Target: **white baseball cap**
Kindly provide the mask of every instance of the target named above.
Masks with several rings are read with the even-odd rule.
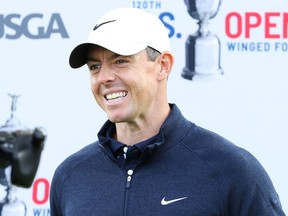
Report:
[[[161,53],[165,51],[170,51],[170,43],[167,29],[158,17],[150,13],[140,9],[132,8],[118,8],[107,13],[96,22],[95,26],[89,35],[87,40],[75,47],[70,54],[69,63],[72,68],[78,68],[87,63],[87,53],[89,48],[92,44],[101,46],[117,54],[126,56],[135,54],[149,47],[153,48]]]

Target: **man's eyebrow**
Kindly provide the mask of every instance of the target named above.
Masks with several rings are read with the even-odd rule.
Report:
[[[120,55],[116,53],[114,53],[107,59],[109,60],[113,60],[119,57],[123,56],[124,55]],[[91,61],[95,62],[100,61],[100,60],[94,57],[88,56],[87,55],[86,62]],[[132,57],[130,56],[124,56],[127,57]]]
[[[87,56],[86,61],[87,62],[92,61],[94,62],[99,61],[95,58]]]
[[[114,53],[108,58],[108,60],[112,60],[117,58],[121,56],[121,55]]]

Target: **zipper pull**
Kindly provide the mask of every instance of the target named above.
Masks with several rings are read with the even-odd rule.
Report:
[[[134,170],[130,169],[127,171],[128,177],[127,175],[126,188],[130,188],[131,187],[131,183],[133,171]]]

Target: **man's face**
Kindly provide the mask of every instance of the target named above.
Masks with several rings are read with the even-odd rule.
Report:
[[[138,118],[145,119],[149,113],[152,113],[156,106],[159,93],[157,75],[161,68],[158,58],[155,62],[148,61],[146,49],[134,55],[128,56],[121,56],[99,46],[94,46],[89,49],[87,56],[87,63],[91,77],[91,86],[93,94],[99,106],[105,111],[108,116],[109,120],[116,123],[121,122],[136,122]]]

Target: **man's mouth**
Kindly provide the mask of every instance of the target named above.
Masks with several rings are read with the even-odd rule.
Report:
[[[108,93],[105,97],[108,102],[114,102],[118,101],[127,96],[128,92],[114,92],[116,93],[109,94]]]

